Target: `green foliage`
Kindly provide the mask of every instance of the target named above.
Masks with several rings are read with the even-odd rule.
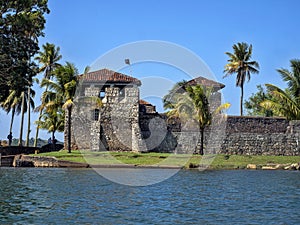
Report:
[[[195,85],[197,86],[188,86],[186,89],[188,94],[192,101],[194,106],[194,110],[190,112],[192,117],[194,117],[197,121],[201,130],[211,124],[212,118],[212,114],[210,111],[209,103],[208,99],[211,95],[211,88],[204,87],[200,85]]]
[[[193,124],[197,124],[200,132],[200,154],[203,155],[204,129],[211,124],[213,116],[220,111],[229,107],[231,104],[225,104],[219,107],[215,112],[211,112],[209,104],[209,99],[213,93],[212,88],[199,85],[183,87],[185,83],[181,82],[175,85],[168,94],[164,98],[164,107],[171,109],[166,115],[171,119],[176,119],[180,118],[182,125],[187,128],[192,128]]]
[[[30,90],[33,82],[33,77],[38,73],[38,68],[36,64],[32,59],[39,49],[38,44],[38,38],[44,35],[43,32],[45,22],[44,14],[50,13],[47,4],[47,0],[16,0],[14,1],[1,1],[0,8],[0,98],[1,106],[8,112],[12,111],[12,116],[10,130],[11,131],[15,113],[19,113],[21,110],[22,115],[20,129],[20,139],[22,139],[24,114],[27,110],[26,107],[34,106],[30,95],[34,95],[33,91]],[[28,132],[27,136],[29,137],[30,127],[30,114],[28,109]],[[23,145],[21,141],[19,145]],[[26,94],[28,95],[26,101]]]
[[[75,91],[76,91],[78,71],[74,64],[67,62],[66,65],[60,66],[53,71],[53,75],[54,79],[52,80],[48,78],[44,78],[41,83],[41,87],[47,87],[48,90],[44,92],[42,98],[43,106],[48,114],[50,113],[50,118],[53,112],[57,112],[61,109],[67,110],[68,126],[68,145],[69,153],[71,150],[71,142],[70,144],[71,136],[71,115],[73,103],[73,99],[75,95]]]
[[[259,104],[266,109],[271,110],[278,115],[286,117],[289,120],[300,120],[300,60],[291,60],[291,71],[285,69],[281,69],[277,70],[280,74],[284,81],[288,83],[288,89],[284,90],[274,85],[270,84],[266,84],[267,90],[272,96],[272,99],[268,99]]]
[[[45,79],[49,79],[51,80],[53,76],[53,71],[57,68],[61,66],[58,62],[62,57],[60,53],[60,48],[55,46],[54,44],[47,43],[42,46],[43,50],[44,51],[39,51],[38,55],[35,59],[39,62],[40,66],[39,71],[40,73],[44,73],[44,77]],[[45,94],[48,90],[48,86],[46,85],[45,91],[42,96],[41,101],[41,105],[36,108],[35,111],[39,111],[40,113],[38,123],[41,120],[42,114],[47,103],[50,101]],[[36,131],[36,140],[38,139],[39,131],[39,126],[37,126]],[[35,143],[36,147],[37,143]]]
[[[228,52],[224,53],[229,57],[228,62],[225,66],[224,73],[225,73],[224,77],[226,77],[233,74],[236,74],[236,86],[241,88],[240,110],[241,116],[243,115],[243,106],[244,84],[246,80],[246,78],[249,82],[251,75],[251,73],[258,73],[259,71],[259,66],[258,62],[254,61],[251,61],[252,53],[252,45],[249,46],[247,43],[241,42],[243,43],[238,43],[233,45],[233,53]]]
[[[20,0],[16,1],[1,1],[0,10],[0,101],[6,99],[9,94],[8,90],[20,90],[25,91],[27,86],[32,82],[32,78],[37,72],[37,66],[31,59],[37,52],[39,48],[38,45],[38,37],[42,36],[45,22],[44,14],[49,13],[46,0]]]
[[[36,121],[36,123],[39,127],[40,128],[46,130],[50,133],[53,133],[53,137],[56,131],[61,132],[65,131],[64,130],[64,112],[61,108],[57,108],[59,109],[49,111],[45,111],[42,115],[42,117],[40,121]]]
[[[260,103],[267,100],[272,100],[273,96],[262,87],[261,85],[257,85],[258,92],[252,94],[252,96],[247,100],[249,101],[245,101],[244,105],[247,111],[247,114],[253,116],[267,116],[265,117],[279,116],[277,113],[270,109],[267,109],[261,106]]]
[[[47,43],[42,46],[43,50],[38,52],[38,56],[34,58],[40,63],[39,73],[44,73],[44,78],[49,79],[51,79],[53,75],[53,71],[60,66],[62,65],[58,63],[58,62],[62,57],[60,53],[60,48],[55,46],[54,44]]]
[[[176,100],[179,94],[185,92],[184,88],[184,84],[187,82],[184,80],[181,81],[176,83],[171,90],[169,90],[168,94],[163,97],[163,106],[165,110],[170,109],[174,109],[174,105],[176,104]]]

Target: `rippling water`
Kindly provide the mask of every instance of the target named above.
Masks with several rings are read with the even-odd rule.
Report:
[[[133,187],[116,184],[101,177],[91,169],[71,169],[1,168],[0,173],[0,224],[7,224],[300,224],[300,218],[299,206],[300,200],[300,173],[289,171],[181,171],[171,178],[158,184],[142,187]]]

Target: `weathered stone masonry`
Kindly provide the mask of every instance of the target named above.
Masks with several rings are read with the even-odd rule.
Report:
[[[149,151],[164,152],[193,153],[197,148],[199,137],[199,133],[197,127],[187,127],[179,122],[181,120],[173,121],[168,121],[166,116],[156,113],[155,107],[148,103],[139,99],[139,91],[140,81],[129,76],[105,69],[98,71],[89,73],[82,83],[81,89],[76,97],[72,115],[72,135],[71,140],[73,148],[100,151],[107,150],[116,151]],[[219,122],[217,121],[205,131],[205,153],[239,154],[248,155],[300,155],[299,141],[300,129],[300,121],[288,121],[282,118],[248,117],[228,116]],[[212,108],[217,108],[221,101],[221,94],[217,91],[214,96]],[[103,105],[100,107],[95,99],[102,98]],[[205,79],[202,81],[213,85],[214,83]],[[65,133],[65,143],[67,143],[67,133]]]
[[[288,121],[282,118],[249,117],[227,116],[226,134],[221,146],[220,153],[229,154],[259,155],[300,155],[300,148],[299,144],[300,132],[300,121]]]

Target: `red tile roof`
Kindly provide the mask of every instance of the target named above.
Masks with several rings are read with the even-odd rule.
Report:
[[[219,90],[225,87],[225,85],[221,83],[215,82],[217,81],[210,80],[206,78],[202,77],[198,77],[196,78],[195,78],[187,82],[185,85],[190,86],[190,85],[193,86],[199,84],[203,86],[206,86],[211,87],[216,90]]]
[[[144,105],[152,105],[152,104],[142,99],[140,99],[139,102],[139,104]]]
[[[99,82],[118,83],[133,83],[140,86],[141,85],[141,81],[133,77],[117,72],[110,70],[105,68],[100,70],[87,73],[80,76],[84,81],[93,82]]]

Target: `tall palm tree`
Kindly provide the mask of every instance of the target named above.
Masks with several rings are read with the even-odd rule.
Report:
[[[300,120],[300,60],[296,59],[290,61],[291,65],[291,72],[287,69],[279,69],[277,70],[280,74],[283,80],[287,82],[288,88],[284,90],[274,85],[270,84],[266,84],[267,91],[272,94],[273,98],[262,102],[261,106],[267,109],[272,109],[278,114],[285,117],[289,120]]]
[[[19,115],[21,113],[22,107],[21,100],[22,102],[21,94],[19,90],[13,89],[15,90],[9,90],[9,94],[7,98],[1,103],[1,107],[8,113],[11,112],[11,117],[9,133],[11,134],[12,132],[13,124],[15,116],[15,115]]]
[[[66,65],[56,68],[54,72],[55,81],[48,79],[43,79],[41,86],[47,86],[50,88],[45,95],[48,96],[52,100],[48,102],[45,107],[51,111],[60,107],[67,111],[67,124],[64,125],[68,127],[67,128],[68,142],[65,147],[71,152],[71,118],[73,103],[73,99],[76,91],[78,71],[74,64],[67,62]]]
[[[60,53],[60,48],[55,46],[54,44],[47,43],[41,47],[44,49],[38,53],[40,54],[35,58],[41,65],[40,69],[39,70],[40,74],[42,71],[44,74],[44,78],[47,79],[51,79],[53,76],[53,71],[60,66],[61,66],[58,62],[62,57]],[[41,99],[42,102],[41,105],[35,109],[35,111],[39,111],[39,120],[41,119],[44,108],[45,102],[42,101],[46,100]],[[34,144],[35,148],[37,146],[37,142],[39,131],[39,125],[37,125],[36,132],[36,134]],[[48,86],[46,86],[46,91],[45,89],[46,93],[48,89]]]
[[[35,91],[30,88],[30,85],[28,88],[28,91],[23,90],[20,97],[21,99],[21,118],[20,127],[19,140],[18,145],[21,146],[23,145],[22,141],[23,137],[23,132],[24,120],[24,116],[27,111],[27,114],[30,109],[30,105],[33,109],[35,106],[34,101],[33,99],[35,95]],[[30,128],[29,126],[29,130],[30,132]],[[25,103],[28,102],[28,104]],[[29,120],[28,122],[30,122]]]
[[[255,74],[259,72],[259,66],[258,62],[254,61],[251,61],[252,53],[252,45],[249,46],[247,43],[241,42],[243,43],[238,43],[233,45],[233,53],[228,52],[224,53],[229,57],[228,62],[229,63],[225,65],[225,71],[224,69],[225,74],[224,77],[226,77],[230,75],[235,74],[237,75],[236,80],[236,86],[241,88],[240,107],[240,114],[242,117],[243,113],[243,103],[244,89],[244,85],[246,78],[249,82],[251,76],[251,72]]]
[[[169,118],[175,117],[179,117],[184,120],[193,120],[197,122],[199,128],[200,140],[199,138],[200,143],[200,147],[199,154],[204,155],[204,134],[205,128],[211,124],[213,116],[214,116],[222,110],[230,107],[230,104],[228,103],[223,104],[217,108],[214,112],[211,112],[209,105],[209,99],[212,94],[212,89],[210,88],[199,85],[194,86],[190,86],[186,87],[186,93],[177,93],[173,98],[173,102],[175,103],[172,108],[168,113]]]
[[[200,138],[200,155],[203,155],[204,135],[204,129],[211,124],[212,118],[212,113],[210,112],[209,103],[208,99],[211,94],[211,89],[205,88],[199,85],[195,85],[197,86],[188,86],[186,89],[188,94],[192,101],[194,105],[195,111],[195,115],[194,116],[197,121],[199,126]]]
[[[30,84],[27,88],[27,119],[27,133],[26,137],[25,146],[29,146],[29,138],[31,130],[30,125],[31,127],[31,108],[32,110],[35,106],[35,102],[34,104],[33,98],[35,97],[35,93],[33,89],[32,89]],[[28,97],[29,96],[31,97]]]

